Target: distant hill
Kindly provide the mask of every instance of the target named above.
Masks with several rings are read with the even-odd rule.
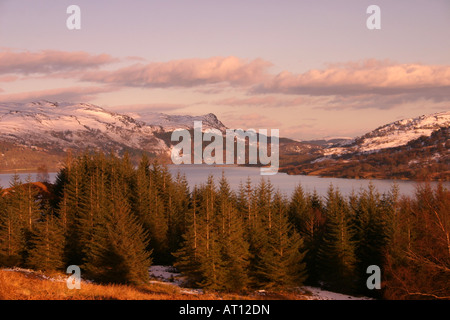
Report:
[[[44,164],[51,170],[58,168],[69,150],[76,152],[87,150],[101,150],[107,153],[113,151],[120,155],[126,151],[132,155],[139,155],[143,152],[153,157],[157,157],[162,161],[169,161],[171,149],[170,133],[177,128],[192,129],[194,121],[203,121],[203,128],[215,128],[223,131],[225,127],[212,113],[201,116],[176,116],[157,113],[145,113],[141,116],[137,115],[138,120],[128,115],[108,111],[98,106],[84,103],[61,103],[45,101],[39,101],[28,103],[0,103],[0,171],[16,170],[33,171],[37,166]]]
[[[426,180],[437,180],[450,181],[450,112],[442,112],[436,114],[398,121],[381,127],[360,137],[345,145],[334,145],[322,150],[323,154],[312,161],[301,162],[285,164],[281,170],[290,174],[301,174],[351,178],[378,178]]]
[[[50,171],[58,170],[69,151],[75,153],[87,150],[99,150],[108,153],[112,151],[119,155],[128,152],[132,160],[137,159],[144,153],[164,163],[170,163],[170,155],[173,144],[170,139],[173,131],[179,128],[193,130],[194,121],[202,121],[204,129],[213,128],[224,132],[227,128],[213,113],[199,116],[173,115],[144,111],[137,113],[122,113],[112,112],[93,104],[81,103],[59,103],[46,100],[27,103],[0,103],[0,172],[35,172],[39,166],[44,166]],[[437,113],[393,122],[382,126],[357,138],[337,137],[306,141],[301,141],[280,137],[280,170],[292,174],[326,175],[335,177],[368,178],[435,179],[449,180],[449,142],[450,111]]]

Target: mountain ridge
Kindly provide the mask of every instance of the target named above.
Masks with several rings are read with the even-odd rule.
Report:
[[[71,103],[42,100],[26,103],[0,103],[0,171],[23,169],[33,171],[40,165],[45,165],[52,169],[58,170],[68,151],[77,152],[95,149],[108,153],[112,151],[120,155],[127,151],[134,158],[144,153],[170,164],[170,154],[173,144],[170,139],[172,132],[177,129],[193,130],[194,121],[202,121],[204,129],[213,128],[224,132],[228,128],[212,113],[199,116],[185,115],[172,115],[156,112],[145,111],[138,113],[122,113],[114,112],[90,103]],[[292,174],[306,174],[344,176],[336,170],[338,164],[350,163],[356,167],[368,160],[371,154],[407,152],[410,158],[411,148],[419,152],[421,148],[413,143],[408,147],[411,142],[425,138],[430,139],[438,130],[450,128],[450,110],[392,122],[353,139],[344,137],[303,141],[280,137],[280,170]],[[433,161],[447,161],[449,147],[444,142],[449,130],[443,130],[438,138],[434,137],[433,141],[444,145],[443,150],[439,147]],[[429,147],[433,144],[425,139],[423,143]],[[346,177],[358,177],[357,173]]]

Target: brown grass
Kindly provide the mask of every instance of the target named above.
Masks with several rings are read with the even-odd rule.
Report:
[[[0,270],[0,300],[215,300],[219,299],[230,300],[244,300],[267,299],[272,300],[281,299],[285,300],[290,299],[305,299],[302,296],[291,293],[273,293],[269,295],[262,296],[254,294],[248,295],[244,295],[221,293],[187,294],[183,292],[180,288],[169,283],[151,283],[139,287],[135,287],[126,285],[104,285],[82,282],[79,290],[75,289],[71,290],[68,289],[65,281],[52,281],[45,278],[49,276],[67,280],[67,275],[61,274],[44,274],[37,272],[32,272],[17,270],[12,271]]]

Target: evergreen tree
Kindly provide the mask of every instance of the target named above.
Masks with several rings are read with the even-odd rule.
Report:
[[[64,268],[64,250],[65,240],[63,230],[59,218],[49,214],[45,219],[37,224],[35,234],[32,240],[33,246],[28,261],[28,265],[35,269],[47,271],[52,270],[59,270]]]
[[[200,210],[201,225],[203,225],[203,232],[199,233],[200,247],[200,268],[203,278],[202,282],[199,284],[203,287],[214,290],[222,290],[225,286],[224,262],[222,258],[221,252],[219,227],[217,221],[216,201],[217,193],[213,176],[209,175],[206,183],[202,189],[202,198]]]
[[[225,282],[224,283],[225,289],[233,291],[239,291],[245,289],[249,282],[248,274],[249,252],[249,246],[245,236],[244,219],[238,214],[229,184],[223,173],[219,185],[219,189],[217,199],[218,219],[216,220],[219,224],[220,236],[220,245],[222,248],[222,259],[224,263]]]
[[[353,233],[351,227],[351,220],[349,214],[348,204],[338,190],[334,190],[333,186],[330,184],[326,204],[326,217],[325,228],[322,242],[318,254],[320,274],[320,278],[331,288],[342,291],[352,291],[356,284],[357,279],[356,274],[356,265],[355,244],[353,241]]]
[[[16,187],[20,186],[20,181],[19,176],[15,173],[10,184],[11,188],[7,191],[2,192],[2,196],[0,200],[1,208],[2,210],[0,216],[0,265],[9,267],[18,266],[22,263],[21,251],[23,247],[22,232],[22,225],[17,207],[16,193],[18,189]]]
[[[176,259],[174,265],[187,276],[187,281],[189,285],[196,285],[202,281],[202,274],[200,270],[200,266],[201,262],[200,257],[200,234],[202,231],[202,227],[200,217],[200,205],[201,197],[199,188],[195,185],[192,195],[192,205],[186,216],[186,229],[183,235],[183,240],[180,248],[175,252],[173,254]]]
[[[106,217],[104,224],[95,225],[95,231],[93,240],[89,249],[85,264],[83,266],[88,276],[101,282],[114,283],[124,283],[139,284],[148,280],[148,269],[151,264],[151,252],[147,251],[147,236],[142,227],[133,216],[130,212],[126,199],[117,194],[115,198],[111,200],[110,207],[110,214]]]
[[[272,211],[271,224],[266,227],[267,238],[268,242],[262,249],[259,267],[259,273],[264,280],[263,287],[270,289],[302,286],[306,278],[306,265],[303,261],[306,253],[303,244],[303,240],[293,226],[288,220],[286,200],[278,191],[274,196],[273,202],[271,205]]]
[[[289,216],[290,220],[294,226],[296,231],[300,233],[304,241],[304,247],[306,251],[305,260],[308,272],[308,283],[317,284],[318,278],[318,268],[317,257],[323,235],[325,218],[324,218],[321,200],[316,190],[311,194],[305,194],[302,187],[298,186],[294,191],[289,206]]]
[[[370,266],[375,265],[380,267],[384,265],[384,257],[388,236],[386,226],[387,214],[384,212],[379,193],[375,189],[374,184],[369,184],[368,189],[361,192],[357,200],[354,218],[355,231],[356,257],[357,255],[359,278],[361,279],[360,288],[365,288],[366,269]]]

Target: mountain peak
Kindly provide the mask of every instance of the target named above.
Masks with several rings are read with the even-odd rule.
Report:
[[[382,149],[393,148],[405,145],[409,142],[423,136],[429,137],[434,132],[442,128],[450,128],[450,111],[444,111],[427,115],[423,115],[413,118],[408,118],[395,121],[379,127],[374,130],[363,135],[357,138],[347,147],[337,147],[328,149],[325,154],[332,154],[363,153],[368,153],[375,152]]]

